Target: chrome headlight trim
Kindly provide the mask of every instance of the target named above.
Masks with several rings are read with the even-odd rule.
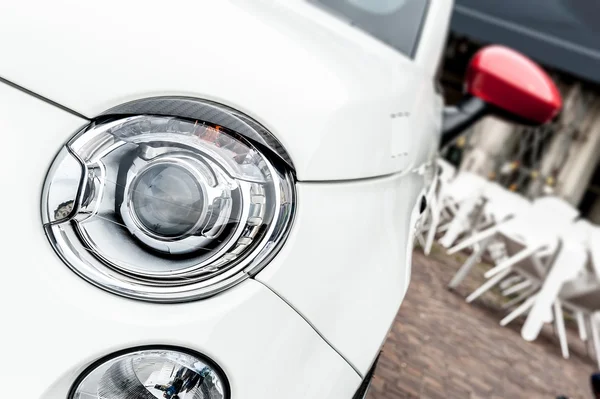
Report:
[[[231,399],[231,384],[227,375],[221,366],[211,358],[204,354],[194,350],[178,346],[170,345],[143,345],[119,350],[101,357],[90,364],[79,374],[71,386],[67,395],[67,399],[77,399],[78,389],[85,380],[99,368],[108,363],[127,356],[138,354],[143,354],[147,352],[157,352],[162,351],[192,357],[200,361],[218,375],[220,384],[223,389],[223,399]]]
[[[75,135],[59,153],[51,169],[43,191],[43,222],[48,237],[54,249],[66,264],[76,273],[89,282],[105,290],[122,296],[145,301],[165,303],[185,302],[209,297],[229,288],[262,270],[278,252],[288,236],[294,219],[296,203],[295,177],[289,163],[283,160],[284,152],[276,153],[264,146],[267,141],[277,141],[270,135],[260,145],[240,133],[238,137],[262,155],[265,168],[274,187],[279,187],[271,205],[274,210],[271,221],[260,233],[260,241],[257,245],[243,237],[257,237],[258,227],[240,225],[231,236],[241,238],[237,246],[218,248],[199,264],[191,264],[168,272],[142,269],[125,265],[113,256],[117,251],[108,256],[92,234],[82,227],[88,218],[98,214],[99,201],[88,203],[90,197],[98,198],[104,196],[102,184],[88,184],[84,189],[82,182],[105,179],[107,171],[100,166],[91,171],[79,154],[84,152],[87,145],[98,146],[100,142],[106,151],[92,155],[98,159],[116,148],[117,144],[107,143],[102,133],[116,125],[155,116],[147,115],[126,117],[104,115]],[[255,212],[265,199],[255,193],[262,186],[251,181],[240,180],[239,184],[249,187],[242,199],[248,208],[243,211],[247,220],[253,220],[249,212]],[[221,160],[206,153],[206,159],[230,174],[235,175],[233,170]],[[167,240],[157,239],[158,245],[167,245],[166,253],[177,253],[176,245],[181,245],[181,241],[172,244]],[[123,214],[133,215],[127,201],[123,200]],[[54,187],[60,179],[68,189],[58,190]],[[148,246],[153,246],[152,236],[148,234],[143,241]],[[180,160],[168,153],[163,156],[176,164]],[[136,220],[124,218],[121,224],[126,227]],[[193,243],[197,236],[183,237]],[[196,101],[196,108],[201,110],[202,101]],[[262,137],[267,130],[253,133]],[[208,110],[214,110],[215,105],[211,103]],[[161,162],[160,155],[153,162]],[[186,105],[193,101],[186,98]],[[161,104],[169,104],[163,98]],[[98,191],[90,195],[90,189]],[[78,140],[85,135],[87,140]],[[183,119],[179,115],[172,116]]]
[[[247,115],[225,105],[210,101],[186,97],[167,96],[136,100],[111,108],[100,116],[117,116],[150,115],[173,116],[195,120],[199,120],[216,125],[222,126],[243,136],[255,143],[265,147],[287,164],[290,170],[295,170],[291,157],[277,138],[262,125]]]

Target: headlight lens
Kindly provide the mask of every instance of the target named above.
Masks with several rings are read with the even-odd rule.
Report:
[[[148,349],[129,352],[112,357],[95,365],[82,376],[73,388],[69,399],[151,399],[156,398],[179,399],[226,399],[229,395],[229,386],[222,371],[208,361],[197,356],[176,350],[160,349]]]
[[[202,298],[228,288],[265,263],[280,246],[289,230],[293,216],[295,195],[291,168],[257,143],[226,127],[203,121],[176,117],[144,115],[109,119],[95,124],[76,135],[59,154],[51,168],[44,191],[43,215],[47,233],[56,250],[71,268],[92,283],[121,295],[150,301],[175,302]]]
[[[204,199],[204,190],[202,184],[186,169],[175,164],[165,163],[159,163],[148,168],[134,178],[131,186],[130,199],[131,208],[141,228],[158,237],[180,237],[193,232],[207,212]]]

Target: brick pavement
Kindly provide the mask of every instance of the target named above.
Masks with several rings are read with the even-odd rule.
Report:
[[[489,292],[470,306],[463,298],[483,281],[483,268],[479,267],[455,292],[448,291],[445,286],[460,265],[460,256],[447,257],[438,250],[428,259],[417,249],[414,258],[411,286],[384,347],[368,399],[436,398],[554,398],[562,394],[572,398],[591,398],[589,376],[595,369],[593,361],[586,355],[588,349],[577,339],[575,331],[568,331],[572,359],[564,360],[551,326],[545,327],[539,338],[533,343],[526,342],[519,336],[520,320],[504,328],[498,324],[505,312],[500,309],[498,293]]]

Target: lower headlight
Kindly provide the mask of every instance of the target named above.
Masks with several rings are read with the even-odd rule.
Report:
[[[211,362],[197,354],[176,350],[158,348],[154,349],[134,350],[112,356],[96,363],[81,376],[72,388],[69,399],[153,399],[157,398],[176,399],[227,399],[229,395],[229,385],[221,369]]]
[[[199,118],[145,114],[132,116],[118,115],[103,117],[74,136],[58,155],[48,175],[43,196],[43,217],[47,234],[58,254],[76,273],[97,286],[123,296],[157,302],[179,302],[200,299],[227,289],[263,267],[281,246],[290,229],[295,207],[295,192],[293,170],[288,157],[268,132],[246,117],[211,103],[188,100],[164,100],[159,104],[176,104],[169,109],[197,109]]]

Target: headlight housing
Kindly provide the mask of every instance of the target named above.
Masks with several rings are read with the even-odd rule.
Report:
[[[224,373],[216,364],[199,354],[169,347],[160,347],[152,348],[148,347],[123,351],[96,362],[85,371],[74,384],[69,395],[69,399],[138,399],[145,398],[149,399],[160,398],[177,399],[181,398],[200,399],[228,399],[230,395],[230,388]]]
[[[246,117],[214,104],[188,100],[161,100],[160,104],[171,104],[184,101],[200,110],[205,119],[155,114],[106,116],[76,134],[59,153],[49,172],[43,194],[43,219],[50,242],[66,263],[83,278],[104,289],[127,297],[158,302],[180,302],[202,298],[224,290],[260,269],[275,253],[286,237],[293,219],[295,196],[293,171],[289,158],[268,132]]]

